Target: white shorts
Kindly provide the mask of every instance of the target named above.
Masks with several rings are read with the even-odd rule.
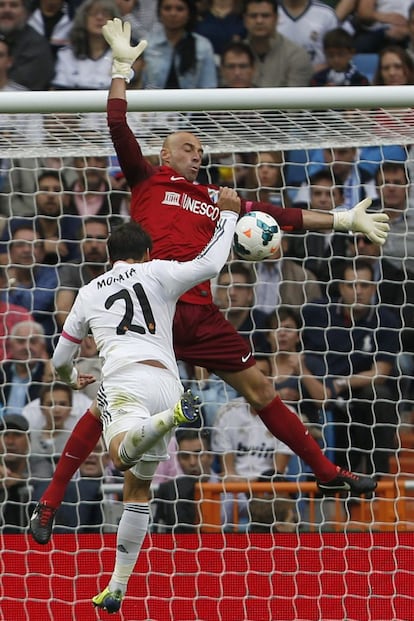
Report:
[[[103,425],[103,433],[106,445],[108,449],[112,439],[118,434],[127,431],[136,425],[138,421],[174,407],[182,395],[184,390],[182,384],[169,370],[138,363],[126,366],[102,381],[98,391],[97,400],[98,406],[101,412],[101,421]],[[140,460],[157,462],[169,459],[167,448],[171,435],[171,431],[161,438],[156,444],[151,447],[150,452],[143,455]]]

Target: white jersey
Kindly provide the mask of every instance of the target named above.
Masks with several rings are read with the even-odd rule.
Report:
[[[409,13],[409,9],[411,5],[413,0],[377,0],[375,7],[375,11],[378,13],[393,13],[400,14],[408,20]],[[380,30],[384,29],[387,25],[386,23],[382,22],[375,22],[371,24],[362,26],[364,30],[369,30],[373,31]]]
[[[77,89],[106,90],[110,88],[111,82],[112,52],[110,49],[102,56],[98,59],[86,58],[76,58],[70,45],[59,49],[57,56],[55,68],[55,74],[52,82],[52,86],[63,89]]]
[[[238,476],[248,479],[255,479],[267,470],[274,468],[274,458],[276,453],[293,454],[290,448],[273,436],[258,416],[252,414],[250,406],[243,397],[236,399],[221,407],[217,413],[212,435],[212,451],[220,454],[234,452],[235,468]]]
[[[322,2],[314,1],[310,0],[307,6],[299,17],[292,17],[286,10],[282,4],[279,4],[278,12],[277,31],[284,36],[305,49],[308,53],[313,66],[324,64],[326,61],[323,45],[323,39],[326,32],[338,27],[339,23],[335,12],[331,7]]]
[[[238,215],[233,212],[222,212],[213,237],[202,253],[192,261],[184,262],[154,260],[142,263],[129,263],[125,261],[117,261],[111,270],[96,278],[80,289],[74,304],[64,324],[62,333],[52,359],[54,366],[65,379],[71,375],[73,358],[80,341],[91,331],[103,362],[102,380],[131,363],[147,360],[159,361],[179,379],[172,341],[172,325],[177,300],[186,290],[216,275],[228,257]]]

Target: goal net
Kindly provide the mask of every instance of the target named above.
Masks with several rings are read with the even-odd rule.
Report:
[[[233,186],[247,200],[263,200],[289,208],[345,209],[369,195],[377,208],[388,210],[392,218],[389,240],[379,254],[364,236],[302,232],[283,234],[282,259],[254,265],[230,256],[227,271],[215,280],[213,289],[218,304],[252,345],[265,374],[277,377],[281,396],[298,413],[330,459],[351,466],[355,463],[379,476],[378,490],[371,498],[320,497],[308,467],[260,429],[237,393],[212,373],[180,364],[183,383],[201,396],[204,426],[195,432],[201,446],[198,468],[207,468],[208,476],[195,476],[194,495],[176,502],[177,480],[184,468],[177,442],[171,442],[171,460],[155,474],[151,526],[118,618],[160,621],[283,621],[292,620],[414,621],[414,599],[412,557],[414,519],[413,344],[414,206],[413,202],[414,142],[413,87],[335,87],[316,89],[218,89],[214,91],[129,91],[128,120],[148,159],[156,165],[164,138],[177,130],[191,131],[201,139],[205,150],[200,177],[203,182]],[[37,546],[27,533],[28,517],[46,484],[72,427],[94,397],[94,391],[74,394],[69,416],[61,424],[59,409],[66,396],[55,392],[46,364],[40,374],[37,366],[49,355],[79,285],[73,273],[100,262],[106,235],[99,225],[110,227],[128,217],[129,194],[115,155],[106,122],[106,93],[87,92],[3,93],[0,99],[0,359],[3,376],[0,403],[1,415],[22,414],[28,422],[31,457],[19,471],[14,454],[25,451],[10,439],[12,428],[1,430],[0,621],[35,619],[65,620],[98,618],[89,600],[107,585],[113,567],[116,531],[122,509],[122,478],[114,470],[102,445],[71,481],[50,545]],[[316,404],[305,386],[311,372],[297,362],[299,351],[306,357],[306,308],[323,296],[326,308],[338,301],[344,259],[357,266],[361,259],[371,262],[375,287],[368,302],[371,315],[392,317],[388,328],[396,347],[391,351],[382,331],[374,328],[347,353],[349,361],[370,352],[375,360],[391,360],[389,392],[382,390],[384,366],[379,365],[369,384],[371,391],[352,398],[344,391],[334,405],[327,397]],[[78,364],[86,372],[99,373],[99,360],[93,342],[84,340]],[[332,323],[316,326],[330,345],[322,354],[342,353],[343,341],[331,343]],[[19,331],[26,320],[35,320],[45,334],[44,350],[41,335]],[[223,453],[233,454],[237,477],[223,469]],[[155,499],[168,481],[175,492],[163,502]],[[85,239],[99,244],[91,254],[83,246]],[[27,384],[18,373],[24,367],[31,379]],[[320,384],[328,391],[329,381],[320,373]],[[360,406],[358,419],[351,419],[354,405]],[[26,354],[18,353],[18,344],[25,343]]]

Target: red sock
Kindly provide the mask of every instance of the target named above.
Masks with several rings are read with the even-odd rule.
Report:
[[[100,438],[102,431],[102,424],[88,409],[76,424],[69,438],[66,443],[57,465],[51,482],[42,496],[41,502],[55,508],[59,507],[63,499],[67,485],[78,468],[95,447]]]
[[[317,443],[303,424],[298,416],[283,403],[279,396],[276,396],[271,403],[261,410],[257,412],[263,422],[275,437],[282,441],[292,449],[296,455],[297,455],[311,467],[317,479],[325,482],[337,477],[337,467],[325,457]]]

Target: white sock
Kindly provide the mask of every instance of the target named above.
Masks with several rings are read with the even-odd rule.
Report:
[[[128,581],[134,569],[144,539],[148,529],[149,517],[149,507],[148,503],[124,503],[124,509],[119,523],[116,542],[116,555],[114,571],[108,586],[110,591],[120,591],[125,594]]]
[[[135,465],[143,454],[150,448],[168,431],[174,427],[174,414],[173,409],[169,409],[142,420],[135,426],[128,431],[124,437],[119,447],[118,452],[119,457],[124,464],[130,466]]]

